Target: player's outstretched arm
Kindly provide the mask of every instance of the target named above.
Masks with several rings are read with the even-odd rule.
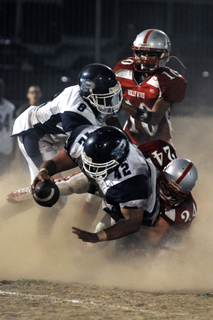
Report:
[[[49,180],[55,181],[50,177],[57,173],[67,170],[71,169],[77,166],[74,162],[68,155],[63,148],[53,159],[44,162],[41,166],[39,170],[38,174],[35,178],[31,187],[31,189],[32,193],[38,181],[42,181]]]
[[[128,235],[139,231],[141,224],[143,216],[143,210],[142,208],[136,209],[127,209],[121,208],[122,213],[124,217],[125,218],[114,225],[102,231],[95,233],[91,233],[80,229],[75,227],[71,228],[74,230],[72,232],[78,236],[78,238],[85,242],[89,242],[94,243],[101,241],[106,241],[118,239]]]

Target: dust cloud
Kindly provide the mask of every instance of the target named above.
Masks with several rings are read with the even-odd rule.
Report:
[[[211,118],[192,117],[174,117],[172,120],[175,133],[174,143],[179,157],[188,158],[194,162],[198,169],[199,177],[197,184],[193,191],[198,207],[198,213],[181,247],[181,254],[168,252],[163,255],[143,258],[127,257],[118,260],[112,253],[115,245],[111,242],[106,248],[103,242],[92,246],[93,250],[89,250],[71,231],[71,226],[80,226],[78,219],[80,211],[84,202],[85,195],[74,195],[69,197],[67,205],[60,212],[55,222],[51,235],[49,239],[38,239],[37,233],[40,208],[32,202],[30,208],[17,214],[19,205],[7,205],[6,195],[17,188],[24,187],[29,184],[29,176],[23,168],[18,171],[20,159],[12,164],[11,174],[1,176],[0,185],[1,194],[0,199],[2,208],[0,212],[0,280],[35,279],[44,279],[52,281],[60,281],[68,283],[75,282],[80,282],[97,285],[121,287],[120,288],[162,292],[167,291],[205,291],[213,290],[213,280],[211,276],[213,267],[213,230],[212,189],[213,127]],[[97,221],[102,218],[102,211],[100,210]]]

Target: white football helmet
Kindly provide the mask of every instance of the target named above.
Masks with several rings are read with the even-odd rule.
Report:
[[[145,72],[152,72],[159,68],[164,67],[167,62],[169,58],[171,50],[171,43],[169,38],[163,31],[156,29],[147,29],[138,34],[132,46],[133,54],[134,67],[136,71]]]
[[[189,160],[184,158],[176,158],[170,162],[158,176],[157,188],[161,203],[164,207],[168,207],[175,206],[183,202],[195,185],[198,178],[198,174],[197,169],[193,163]]]

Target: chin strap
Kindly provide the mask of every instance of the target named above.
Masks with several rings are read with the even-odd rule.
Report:
[[[188,69],[186,67],[178,57],[174,56],[170,56],[167,61],[168,63],[170,59],[171,58],[175,58],[181,65],[184,69]]]

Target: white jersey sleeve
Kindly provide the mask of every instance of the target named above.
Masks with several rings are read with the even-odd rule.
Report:
[[[99,126],[92,126],[82,125],[75,129],[67,140],[64,148],[67,154],[72,158],[75,163],[77,163],[80,168],[81,170],[82,168],[81,153],[83,149],[85,141],[87,140],[88,135],[97,129],[101,127]]]
[[[54,134],[68,134],[77,127],[81,125],[101,125],[103,120],[101,117],[95,115],[95,114],[91,108],[84,100],[80,95],[79,91],[79,87],[78,85],[72,86],[65,89],[60,93],[55,96],[52,100],[38,107],[34,106],[30,107],[26,110],[16,119],[13,130],[13,135],[20,135],[31,129],[33,129],[39,133],[37,134],[47,134],[45,133]]]

